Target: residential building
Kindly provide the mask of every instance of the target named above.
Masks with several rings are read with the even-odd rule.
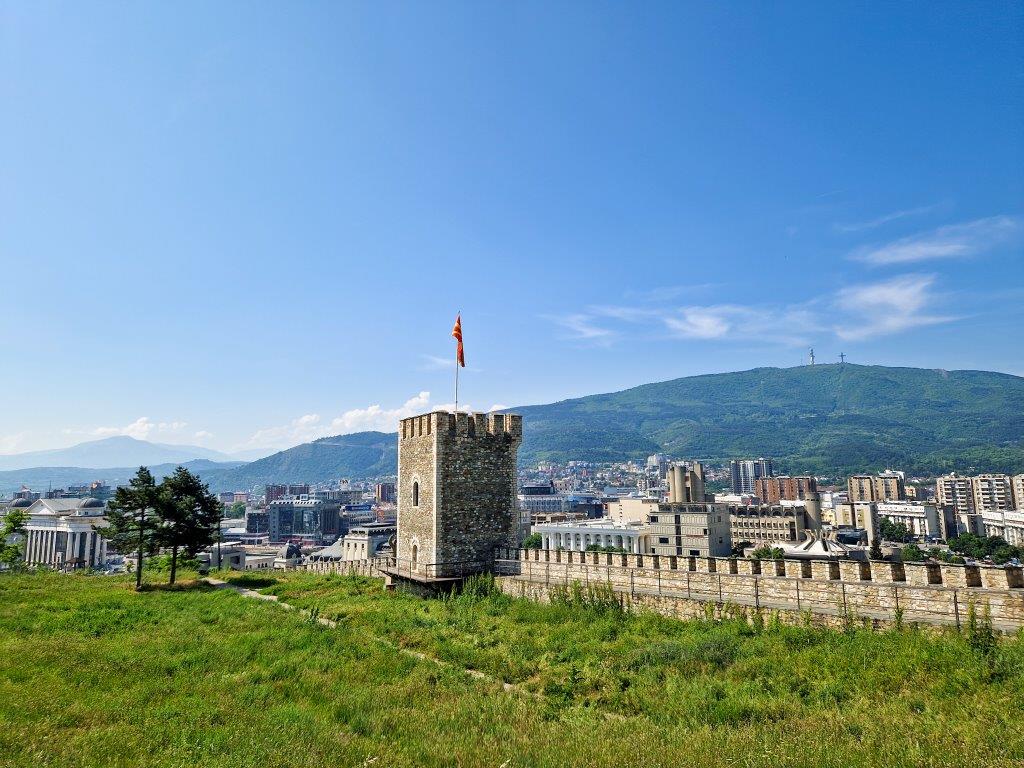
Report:
[[[936,483],[936,503],[941,506],[948,506],[952,507],[956,516],[962,520],[964,516],[974,514],[976,510],[974,498],[973,485],[970,478],[952,473],[948,475],[938,477]]]
[[[815,478],[810,476],[786,476],[774,477],[770,476],[758,478],[754,483],[753,493],[758,497],[761,503],[774,504],[784,500],[805,500],[817,497],[817,486]]]
[[[907,492],[904,473],[888,470],[878,475],[854,475],[848,478],[848,500],[856,502],[865,502],[899,501],[907,499]]]
[[[974,500],[974,507],[976,512],[997,511],[1013,511],[1016,507],[1011,476],[999,474],[983,474],[971,478],[971,483]]]
[[[1024,510],[1024,474],[1013,475],[1011,480],[1013,496],[1016,510]]]
[[[378,504],[396,504],[396,485],[392,482],[384,482],[376,484],[375,489],[375,499]]]
[[[903,524],[913,535],[923,538],[948,538],[952,535],[956,535],[956,528],[951,534],[949,530],[949,521],[940,512],[941,508],[933,504],[906,501],[875,502],[875,513],[878,519],[884,518],[893,523]]]
[[[764,458],[745,460],[731,460],[730,465],[730,471],[732,492],[736,494],[755,493],[754,483],[757,479],[763,477],[770,477],[774,475],[772,460]]]

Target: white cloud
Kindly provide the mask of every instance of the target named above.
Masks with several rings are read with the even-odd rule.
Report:
[[[75,429],[64,429],[64,433],[70,435],[87,435],[99,437],[127,436],[142,440],[146,440],[159,435],[173,435],[179,433],[188,425],[182,421],[156,422],[144,416],[125,426],[103,426],[85,430]]]
[[[929,310],[939,302],[931,289],[936,281],[934,275],[907,274],[876,283],[846,288],[840,291],[837,297],[836,309],[847,318],[833,329],[839,338],[850,340],[862,340],[878,336],[898,333],[912,328],[943,323],[955,320],[954,316],[935,314]]]
[[[679,310],[678,314],[665,316],[663,320],[668,329],[675,335],[684,338],[707,339],[716,339],[727,335],[734,326],[729,317],[735,315],[736,307],[687,307]]]
[[[199,442],[203,442],[210,439],[214,437],[214,434],[206,430],[199,430],[194,435],[195,440]]]
[[[848,224],[835,224],[836,229],[843,232],[853,232],[874,229],[897,220],[926,214],[936,209],[940,206],[937,204],[934,205],[924,206],[892,212],[868,221]]]
[[[999,245],[1014,240],[1021,232],[1021,223],[1018,218],[1010,216],[994,216],[960,224],[944,226],[932,231],[903,238],[884,244],[859,249],[851,254],[851,258],[875,265],[903,264],[938,259],[966,258],[981,253]]]
[[[242,448],[264,448],[287,447],[334,435],[373,430],[391,432],[395,430],[400,419],[430,410],[430,392],[422,391],[397,408],[387,409],[378,404],[347,411],[327,421],[322,419],[319,414],[312,413],[301,416],[284,425],[258,430]]]

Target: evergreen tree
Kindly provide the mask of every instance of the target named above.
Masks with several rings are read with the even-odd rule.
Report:
[[[869,558],[872,560],[883,560],[884,558],[881,548],[880,539],[877,535],[872,539],[869,551]]]
[[[9,539],[22,537],[26,535],[26,524],[28,520],[28,515],[22,508],[9,509],[3,520],[3,524],[0,528],[0,564],[12,568],[22,559],[23,551],[23,545],[21,541],[8,541]]]
[[[146,467],[140,467],[127,486],[118,487],[113,498],[108,504],[107,517],[110,525],[100,533],[108,539],[116,552],[123,553],[137,551],[136,574],[136,590],[141,590],[143,558],[154,553],[159,545],[156,535],[158,518],[157,509],[161,500],[153,475]]]
[[[218,532],[223,511],[220,501],[198,477],[184,468],[179,466],[174,473],[166,477],[159,486],[163,502],[159,505],[160,523],[158,537],[162,546],[171,550],[170,584],[175,584],[178,557],[180,553],[188,558],[194,558],[201,550],[212,545]]]

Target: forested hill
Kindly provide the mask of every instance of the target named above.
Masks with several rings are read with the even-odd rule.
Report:
[[[201,474],[213,490],[222,491],[251,488],[269,483],[317,483],[338,480],[342,478],[361,479],[393,474],[397,471],[397,435],[378,432],[364,432],[321,439],[294,447],[236,468]]]
[[[961,470],[1024,472],[1024,378],[1000,373],[863,366],[846,363],[788,368],[767,368],[683,378],[635,387],[624,391],[513,409],[524,416],[524,442],[520,459],[531,463],[540,459],[608,461],[642,457],[660,451],[679,457],[718,459],[745,456],[772,456],[783,470],[834,474],[895,467],[921,473]]]

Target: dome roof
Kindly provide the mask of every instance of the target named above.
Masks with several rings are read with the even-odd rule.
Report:
[[[25,498],[18,498],[13,501],[10,505],[11,508],[25,508],[31,506],[32,502]]]
[[[80,509],[91,508],[102,508],[104,505],[104,503],[98,499],[89,497],[83,500],[79,507]]]

